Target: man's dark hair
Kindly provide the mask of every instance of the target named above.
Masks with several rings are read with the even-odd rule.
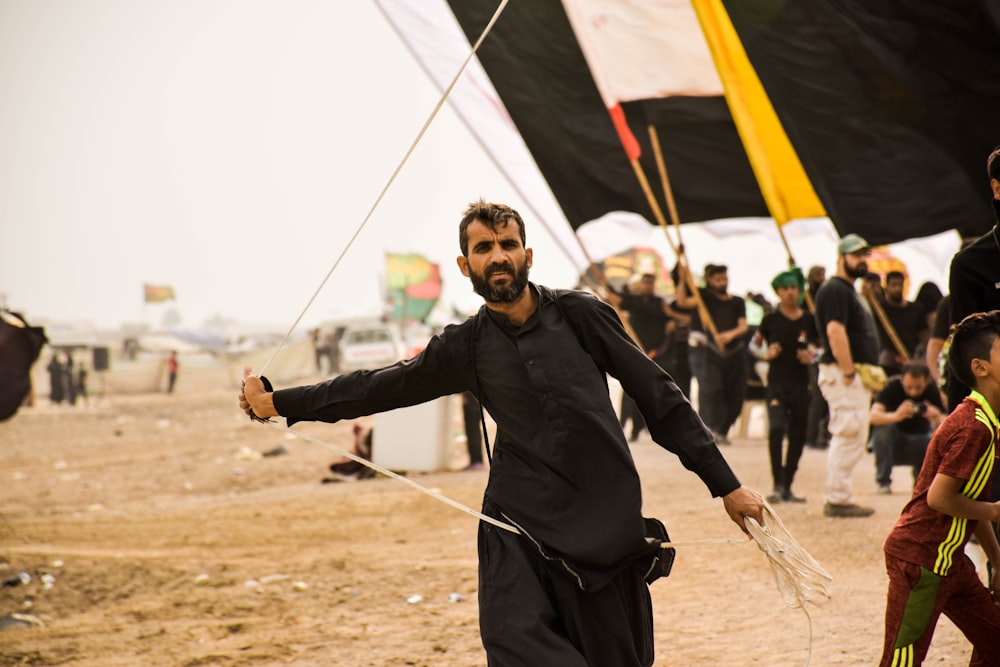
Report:
[[[716,275],[728,272],[728,267],[725,265],[707,264],[704,269],[704,274],[706,278],[710,278]]]
[[[950,345],[948,357],[949,366],[957,379],[970,388],[976,389],[977,380],[971,369],[971,364],[974,359],[989,359],[994,340],[1000,335],[1000,309],[983,313],[974,313],[966,317],[952,329],[952,341]]]
[[[926,363],[919,361],[909,361],[902,366],[901,371],[901,375],[908,375],[912,377],[925,378],[930,378],[930,370]]]
[[[522,244],[526,245],[526,238],[524,222],[518,212],[508,206],[500,204],[488,203],[481,199],[477,202],[471,203],[463,214],[459,229],[459,237],[462,255],[468,258],[468,227],[474,221],[478,220],[495,232],[500,227],[505,226],[512,217],[518,225]]]
[[[1000,180],[1000,146],[997,146],[990,154],[987,161],[987,166],[988,174],[990,179],[996,179]]]
[[[886,284],[893,279],[898,279],[905,282],[905,276],[902,272],[897,270],[893,270],[888,272],[885,277]]]

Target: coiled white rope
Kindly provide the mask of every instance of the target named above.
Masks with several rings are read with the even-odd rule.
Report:
[[[804,549],[799,545],[770,505],[765,500],[765,527],[749,516],[745,519],[745,525],[759,548],[766,556],[773,572],[778,590],[785,605],[791,608],[801,608],[807,619],[809,645],[805,666],[811,663],[813,640],[813,628],[807,604],[819,605],[831,598],[827,585],[833,577]]]

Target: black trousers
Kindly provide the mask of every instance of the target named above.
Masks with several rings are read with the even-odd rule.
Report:
[[[481,428],[482,415],[480,405],[474,394],[465,391],[462,396],[464,427],[467,440],[467,447],[470,460],[470,464],[483,463],[482,433]]]
[[[607,585],[596,591],[583,591],[560,566],[544,559],[526,538],[481,521],[478,536],[480,629],[489,667],[650,667],[653,663],[652,605],[644,575],[637,567],[627,567]]]
[[[824,447],[828,445],[829,435],[827,429],[829,413],[829,408],[826,401],[823,397],[818,385],[818,364],[812,363],[809,368],[810,385],[809,390],[810,400],[806,434],[806,441],[812,445]]]
[[[810,396],[807,386],[781,385],[768,385],[766,394],[769,429],[769,448],[771,468],[774,487],[790,490],[803,450],[806,439],[806,431],[810,402]],[[788,445],[783,459],[783,442],[786,436]]]
[[[716,433],[726,435],[741,413],[745,396],[748,372],[746,355],[740,351],[726,358],[707,348],[701,348],[700,352],[703,356],[703,375],[699,378],[699,409],[700,415],[707,426]]]

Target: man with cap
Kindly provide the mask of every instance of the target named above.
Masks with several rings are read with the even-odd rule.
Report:
[[[855,288],[854,282],[868,273],[867,258],[870,254],[869,243],[858,234],[848,234],[838,242],[837,273],[823,285],[817,293],[815,318],[823,350],[819,362],[818,384],[830,409],[829,430],[831,434],[828,452],[824,515],[836,518],[869,517],[875,510],[852,503],[851,473],[866,450],[871,394],[856,371],[856,364],[877,365],[879,350],[878,340],[874,322]]]
[[[792,484],[804,446],[810,399],[810,379],[809,370],[818,339],[814,317],[800,306],[800,299],[805,287],[805,278],[797,266],[776,275],[771,284],[780,300],[776,310],[764,316],[753,338],[753,347],[758,356],[768,361],[766,397],[769,431],[769,451],[774,489],[773,494],[767,498],[769,502],[804,502],[803,498],[795,496],[791,491]],[[786,435],[789,442],[783,462],[782,445]]]

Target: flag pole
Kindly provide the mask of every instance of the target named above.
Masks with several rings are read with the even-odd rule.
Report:
[[[669,234],[665,218],[653,194],[638,158],[631,161],[634,169],[659,225],[675,253],[685,275],[684,277],[691,294],[695,298],[700,319],[709,331],[720,352],[723,348],[718,339],[719,332],[702,298],[689,266],[681,237],[679,218],[674,197],[655,128],[649,124],[648,129],[667,204],[679,240],[676,246]]]
[[[607,295],[612,292],[605,275],[603,271],[593,260],[582,240],[577,233],[576,229],[573,229],[573,235],[578,244],[580,249],[594,274],[596,279],[604,290],[603,294],[599,291],[585,270],[582,277],[591,287],[597,296],[610,305],[618,315],[626,331],[640,349],[644,350],[642,345],[628,318],[623,316],[622,312],[617,305],[611,302]]]
[[[904,361],[904,363],[910,361],[910,356],[878,300],[873,294],[869,286],[865,283],[862,288],[862,292],[879,320],[884,330],[895,348]]]

